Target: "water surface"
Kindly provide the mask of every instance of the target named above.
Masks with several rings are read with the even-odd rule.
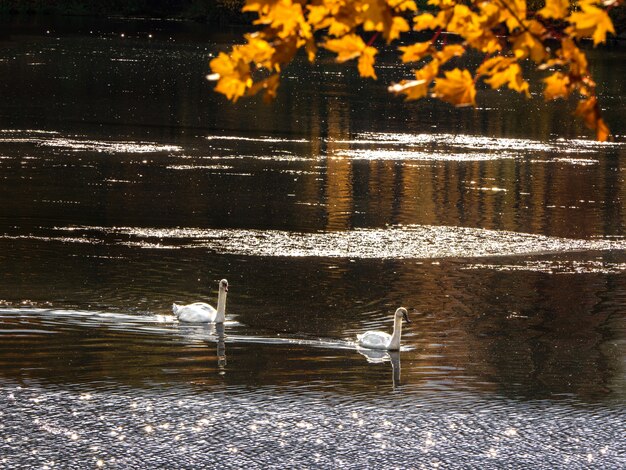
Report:
[[[598,144],[569,116],[566,103],[546,104],[504,93],[485,92],[477,110],[455,110],[442,103],[405,103],[387,95],[383,83],[357,80],[355,72],[325,60],[312,67],[300,60],[288,70],[276,103],[226,103],[204,79],[208,60],[237,37],[182,24],[125,19],[7,25],[12,36],[0,48],[0,370],[0,467],[18,468],[184,468],[220,465],[229,468],[618,468],[626,466],[624,439],[626,373],[624,160],[623,87],[624,51],[612,50],[591,57],[615,142]],[[171,302],[215,301],[218,279],[229,279],[228,320],[224,327],[179,324],[171,314]],[[367,329],[390,330],[393,310],[406,305],[413,321],[403,329],[403,351],[375,354],[355,347],[356,334]],[[401,79],[406,71],[388,63],[379,73],[382,82]]]

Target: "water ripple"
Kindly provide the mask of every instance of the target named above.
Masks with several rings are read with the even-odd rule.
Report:
[[[615,147],[622,147],[623,143],[607,142],[600,142],[577,139],[560,139],[546,143],[529,139],[522,139],[495,137],[490,137],[479,135],[437,133],[429,134],[394,133],[367,132],[358,134],[355,139],[345,140],[337,139],[336,143],[399,145],[411,146],[429,144],[437,144],[447,147],[464,148],[474,150],[492,151],[499,153],[505,151],[522,151],[526,153],[541,151],[545,152],[550,151],[586,153],[595,151],[600,148]]]
[[[118,227],[55,227],[57,231],[94,236],[94,232],[124,236],[117,242],[145,248],[201,248],[222,253],[251,256],[294,257],[329,257],[363,259],[414,259],[455,257],[460,258],[506,256],[561,252],[626,249],[626,240],[595,239],[587,240],[559,238],[533,234],[462,227],[418,225],[390,226],[385,229],[357,229],[349,231],[304,233],[270,230]]]
[[[626,263],[618,263],[605,261],[591,260],[580,261],[574,260],[541,260],[539,261],[527,261],[517,264],[487,264],[481,263],[471,264],[460,269],[469,270],[481,270],[481,269],[505,272],[514,271],[525,271],[546,273],[553,274],[618,274],[626,271]]]
[[[0,464],[9,468],[47,468],[71,461],[73,468],[113,467],[118,468],[172,467],[197,468],[218,465],[222,468],[404,468],[408,467],[441,468],[623,468],[626,463],[623,435],[624,411],[606,409],[591,410],[543,402],[486,401],[470,396],[454,404],[448,399],[418,400],[400,395],[366,400],[359,397],[289,391],[281,388],[264,387],[253,391],[236,389],[197,394],[190,388],[153,390],[150,395],[135,389],[106,391],[47,390],[7,383],[0,391],[0,401],[2,422],[0,429]]]
[[[72,151],[92,151],[104,153],[145,153],[168,152],[180,152],[184,148],[174,145],[167,145],[150,142],[124,141],[103,141],[88,139],[83,139],[64,137],[55,132],[28,130],[13,131],[9,130],[0,130],[0,135],[7,135],[5,136],[0,136],[0,143],[29,143],[39,146],[68,149]]]
[[[458,162],[469,161],[476,161],[480,162],[497,160],[512,159],[517,157],[513,154],[505,152],[495,153],[452,153],[445,151],[438,152],[428,151],[395,150],[381,149],[369,150],[365,149],[352,149],[348,150],[341,150],[334,153],[332,158],[337,159],[348,158],[354,160],[379,160],[402,161],[454,161]]]

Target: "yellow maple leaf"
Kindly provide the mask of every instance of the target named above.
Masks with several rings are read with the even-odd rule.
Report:
[[[432,56],[437,59],[440,64],[444,64],[452,58],[454,57],[458,57],[462,56],[465,52],[465,47],[459,44],[454,44],[452,45],[448,45],[444,47],[439,51]]]
[[[314,61],[317,53],[317,46],[313,38],[309,38],[306,42],[305,48],[307,55],[308,61],[313,62]]]
[[[587,126],[589,128],[596,131],[596,139],[602,141],[608,140],[609,132],[608,126],[601,118],[596,96],[591,96],[580,100],[574,113],[576,115],[582,118]]]
[[[209,80],[219,80],[220,77],[230,75],[232,74],[235,68],[235,64],[229,55],[222,52],[220,52],[217,57],[211,60],[209,64],[213,74]]]
[[[420,99],[427,96],[428,90],[428,82],[425,80],[403,80],[398,83],[394,83],[388,87],[388,91],[395,94],[404,94],[407,101]]]
[[[267,67],[273,70],[280,71],[282,65],[291,61],[297,52],[299,47],[303,45],[304,41],[308,41],[310,39],[304,40],[300,40],[296,37],[293,36],[281,41],[277,41],[274,54],[271,59],[271,67]]]
[[[572,90],[570,80],[568,76],[558,71],[543,80],[546,85],[544,91],[544,96],[546,101],[562,98],[567,98],[570,94]]]
[[[506,84],[511,89],[518,92],[523,93],[528,97],[530,97],[529,88],[529,84],[522,77],[522,73],[520,65],[514,61],[506,66],[498,68],[492,71],[491,76],[485,80],[493,89],[497,89]]]
[[[446,28],[448,31],[457,33],[465,38],[471,37],[477,34],[477,30],[479,27],[479,15],[474,13],[468,6],[461,4],[456,4],[450,13],[452,13],[451,17],[447,23]]]
[[[239,57],[231,57],[224,53],[220,53],[217,57],[210,62],[210,66],[213,73],[206,77],[212,81],[217,81],[215,91],[224,94],[229,100],[236,101],[245,94],[247,89],[251,86],[252,82],[250,75],[250,69],[248,63]]]
[[[541,16],[545,18],[563,19],[568,14],[569,10],[569,0],[546,0],[544,8],[540,9],[537,13]]]
[[[595,96],[592,96],[587,98],[580,100],[575,110],[574,114],[582,118],[587,126],[592,129],[594,129],[597,121],[597,100]]]
[[[609,128],[603,119],[599,118],[596,123],[596,139],[599,141],[603,142],[607,140],[610,135],[610,130]]]
[[[276,2],[281,0],[246,0],[246,2],[242,9],[243,12],[249,11],[253,12],[256,11],[260,15],[266,13]]]
[[[536,35],[526,31],[525,31],[520,34],[516,35],[512,47],[515,56],[519,59],[524,59],[529,57],[537,64],[542,62],[548,55],[546,47],[542,41],[538,39]]]
[[[587,37],[592,37],[595,45],[606,42],[606,34],[609,32],[615,34],[614,26],[608,14],[605,10],[598,8],[592,4],[586,2],[581,4],[581,11],[572,13],[566,20],[572,25],[566,31],[576,37],[584,38]]]
[[[441,65],[439,61],[433,58],[430,62],[420,69],[415,71],[415,80],[425,80],[429,85],[439,73],[440,65]]]
[[[246,36],[248,43],[237,48],[242,57],[245,61],[253,63],[259,67],[265,67],[270,68],[271,60],[276,50],[268,42],[254,34]]]
[[[267,25],[276,30],[276,35],[280,38],[285,38],[293,35],[297,35],[301,37],[308,37],[312,34],[310,25],[305,19],[302,7],[299,3],[295,3],[291,0],[276,0],[272,2],[265,2],[261,12],[259,12],[259,18],[253,23]],[[243,11],[245,11],[251,7],[247,4]]]
[[[363,29],[366,31],[384,31],[386,27],[390,22],[390,16],[385,3],[379,0],[363,0],[354,2],[357,8],[363,21]]]
[[[260,82],[259,84],[260,86],[258,91],[263,90],[264,92],[263,96],[263,100],[265,103],[269,103],[275,99],[277,95],[277,90],[280,82],[280,78],[278,74],[275,74]]]
[[[332,18],[329,25],[328,31],[331,36],[340,37],[350,32],[354,28],[354,23],[350,17],[337,16]]]
[[[485,60],[483,62],[476,70],[477,75],[488,75],[492,74],[494,70],[509,66],[514,59],[508,57],[500,56],[496,56]]]
[[[323,47],[338,54],[336,60],[340,63],[359,57],[364,49],[367,47],[363,40],[357,34],[349,34],[337,39],[327,40],[323,45]]]
[[[504,4],[506,7],[500,8],[500,21],[505,23],[509,31],[512,32],[518,29],[524,29],[524,20],[526,19],[527,7],[526,0],[505,0]]]
[[[410,27],[407,21],[403,17],[399,16],[394,16],[389,27],[385,29],[385,35],[388,43],[400,37],[401,33],[409,31]]]
[[[469,71],[465,69],[463,70],[456,68],[445,73],[445,78],[438,78],[435,83],[434,90],[434,96],[444,101],[457,106],[475,106],[475,99],[476,91],[473,79]]]
[[[455,0],[428,0],[428,4],[430,5],[437,6],[442,9],[453,7],[454,7],[455,3]]]
[[[432,30],[436,29],[441,26],[438,18],[429,13],[423,13],[414,17],[413,21],[414,23],[413,29],[416,31],[428,30]]]
[[[359,58],[358,63],[358,69],[361,76],[365,78],[368,77],[375,79],[377,79],[373,66],[375,62],[374,56],[378,53],[377,49],[373,47],[367,46],[362,52]]]
[[[431,41],[416,43],[408,46],[404,46],[397,48],[404,53],[403,54],[401,59],[403,63],[418,61],[426,56],[431,46]]]
[[[561,43],[562,48],[557,51],[557,56],[569,64],[570,74],[580,78],[588,75],[588,64],[586,56],[576,45],[574,41],[570,38],[564,38]]]
[[[273,95],[274,98],[276,93],[275,93],[279,83],[279,74],[274,74],[267,78],[259,81],[251,85],[246,91],[245,96],[253,96],[265,89],[266,93],[264,97],[264,101],[271,101],[270,95]]]
[[[387,4],[392,8],[398,11],[417,11],[417,5],[414,0],[387,0]]]
[[[309,11],[307,18],[308,22],[317,29],[321,29],[327,27],[331,19],[327,18],[330,13],[329,9],[324,5],[307,5],[307,8]]]

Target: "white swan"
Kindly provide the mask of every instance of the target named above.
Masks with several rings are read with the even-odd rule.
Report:
[[[225,320],[225,314],[226,300],[228,289],[228,280],[222,279],[219,283],[219,289],[217,305],[217,309],[207,303],[199,302],[186,305],[178,305],[174,303],[172,308],[175,316],[181,321],[185,322],[208,323],[223,323]]]
[[[406,308],[401,307],[396,310],[394,317],[394,325],[392,335],[379,331],[368,331],[363,334],[357,335],[357,344],[362,347],[371,349],[394,350],[399,350],[402,326],[402,320],[404,319],[408,324],[410,322]]]

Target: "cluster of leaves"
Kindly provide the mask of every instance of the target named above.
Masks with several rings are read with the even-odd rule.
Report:
[[[595,132],[598,140],[606,140],[609,135],[608,127],[602,119],[596,95],[596,85],[590,74],[585,54],[579,47],[580,41],[590,39],[595,45],[606,42],[607,33],[614,33],[614,28],[607,11],[622,4],[623,0],[546,0],[544,7],[535,12],[528,11],[526,0],[428,0],[429,10],[420,10],[414,0],[247,0],[242,10],[258,14],[255,24],[263,26],[261,30],[245,36],[246,44],[234,46],[229,54],[221,53],[209,63],[213,73],[207,78],[217,81],[216,90],[232,101],[262,92],[267,101],[276,96],[281,70],[292,60],[299,49],[304,49],[310,61],[315,60],[319,46],[335,53],[337,62],[356,60],[360,76],[376,79],[375,63],[378,50],[373,44],[381,37],[388,45],[410,31],[421,31],[426,39],[398,48],[401,62],[415,64],[412,77],[390,85],[388,90],[409,100],[434,97],[457,106],[475,105],[476,85],[479,79],[494,89],[505,87],[529,96],[529,83],[523,76],[521,62],[528,61],[545,74],[543,92],[546,100],[575,97],[578,101],[575,113]],[[474,70],[452,67],[452,59],[463,56],[470,49],[478,52],[483,61]],[[448,43],[449,36],[457,39],[453,43]]]

